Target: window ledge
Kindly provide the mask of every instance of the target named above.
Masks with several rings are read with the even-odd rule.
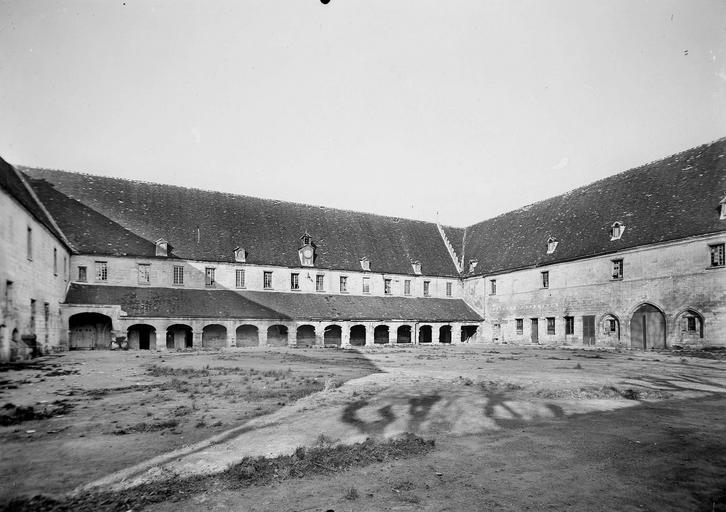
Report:
[[[710,266],[706,267],[706,270],[712,270],[725,269],[726,267],[726,265],[720,265],[716,266]]]
[[[623,281],[623,278],[621,277],[612,277],[611,276],[610,281]]]

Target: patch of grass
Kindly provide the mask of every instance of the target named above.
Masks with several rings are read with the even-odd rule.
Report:
[[[146,484],[116,492],[88,492],[60,498],[42,495],[15,498],[0,506],[0,512],[94,512],[101,510],[112,512],[125,512],[129,510],[140,510],[154,503],[172,502],[183,500],[213,488],[217,490],[232,490],[255,486],[260,486],[291,479],[317,475],[335,474],[352,468],[425,454],[434,448],[434,441],[423,439],[413,434],[407,433],[401,436],[386,440],[368,439],[361,443],[331,447],[298,448],[294,454],[269,458],[263,457],[247,458],[218,475],[199,476]],[[414,496],[406,499],[418,498]]]
[[[356,500],[360,497],[358,490],[354,487],[350,487],[346,492],[344,495],[344,499],[352,501]]]
[[[203,369],[187,368],[174,368],[156,365],[153,365],[147,369],[147,373],[151,376],[155,377],[172,376],[201,377],[207,377],[210,373],[208,367]]]
[[[16,406],[11,403],[6,403],[0,410],[0,426],[6,426],[18,424],[28,421],[46,419],[67,413],[73,408],[73,405],[62,400],[58,400],[44,406],[40,411],[31,406],[26,407],[20,406]]]
[[[126,427],[116,427],[116,429],[112,431],[112,434],[117,435],[123,435],[137,433],[144,433],[153,432],[176,427],[180,423],[176,420],[167,420],[155,423],[150,423],[142,422]]]
[[[493,381],[488,381],[486,382],[480,382],[478,385],[483,391],[488,392],[507,392],[518,391],[524,389],[520,385],[507,382]]]

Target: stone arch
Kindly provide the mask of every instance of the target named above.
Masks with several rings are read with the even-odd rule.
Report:
[[[236,347],[255,347],[259,345],[259,331],[256,325],[245,324],[237,327],[235,332],[236,338]]]
[[[450,344],[452,341],[452,330],[451,325],[442,325],[439,330],[439,343]]]
[[[396,343],[407,344],[412,343],[412,329],[410,325],[400,325],[397,330]]]
[[[662,310],[651,303],[641,303],[633,312],[630,321],[630,331],[631,335],[630,340],[631,348],[643,349],[654,348],[666,348],[666,318]]]
[[[340,325],[331,324],[325,327],[323,335],[324,335],[324,345],[327,346],[328,345],[341,346],[342,342],[342,329]]]
[[[206,348],[222,348],[226,347],[227,330],[225,326],[218,324],[208,324],[202,330],[202,346]]]
[[[143,350],[152,350],[156,349],[156,329],[154,326],[147,324],[135,324],[127,328],[127,340],[129,348]]]
[[[431,325],[423,325],[419,327],[419,332],[418,339],[419,343],[432,343],[433,337],[433,330]]]
[[[620,340],[621,336],[621,323],[619,317],[612,313],[607,313],[602,315],[598,324],[600,331],[605,338],[612,342],[616,342]]]
[[[704,318],[702,314],[694,308],[687,307],[679,311],[675,316],[675,339],[677,343],[687,344],[700,342],[704,336]]]
[[[355,325],[350,328],[350,346],[365,346],[366,342],[366,327],[363,325]]]
[[[269,327],[267,331],[267,344],[270,346],[287,346],[288,342],[288,328],[283,325],[277,324]]]
[[[69,319],[69,328],[70,332],[69,347],[70,350],[89,350],[110,348],[112,340],[112,319],[106,315],[94,312],[84,312],[72,315]]]
[[[386,325],[377,325],[374,330],[374,344],[385,344],[389,343],[389,327]]]
[[[297,346],[316,346],[316,331],[313,325],[305,324],[307,325],[301,325],[297,327]]]
[[[166,349],[178,349],[193,348],[193,331],[191,326],[184,324],[174,324],[167,327],[166,334]]]

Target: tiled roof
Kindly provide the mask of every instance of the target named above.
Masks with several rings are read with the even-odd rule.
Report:
[[[496,273],[610,253],[618,250],[726,230],[726,221],[719,219],[719,203],[726,193],[726,138],[697,147],[667,158],[601,180],[570,192],[502,215],[466,228],[465,259],[477,258],[479,263],[472,275]],[[610,228],[615,221],[625,223],[625,231],[620,239],[611,241]],[[554,237],[559,242],[554,254],[546,254],[548,237]]]
[[[36,199],[31,193],[23,182],[23,178],[12,165],[0,158],[0,187],[7,191],[11,197],[13,197],[39,222],[45,226],[58,239],[65,244],[65,240],[52,221],[48,216]]]
[[[307,230],[317,246],[316,267],[329,269],[360,270],[360,259],[367,256],[371,261],[371,271],[405,274],[414,274],[410,260],[420,260],[425,275],[459,276],[442,240],[435,223],[388,217],[371,214],[165,185],[59,171],[23,168],[24,172],[31,177],[37,190],[47,187],[40,180],[44,180],[59,192],[82,203],[141,238],[151,242],[163,237],[174,247],[173,255],[183,258],[210,261],[233,261],[233,251],[238,245],[246,249],[248,263],[288,266],[300,266],[298,251],[300,238]],[[73,234],[74,214],[70,211],[58,211],[57,221],[69,230],[68,236],[76,240],[89,237],[89,233],[79,228]],[[92,233],[94,238],[102,238],[108,234],[104,230]],[[87,241],[87,245],[102,249],[98,242]],[[112,243],[116,241],[114,233],[108,235]],[[115,248],[108,247],[109,254],[114,254]]]
[[[90,305],[119,305],[130,317],[219,317],[261,319],[333,320],[337,321],[394,320],[441,322],[479,322],[483,319],[460,299],[385,297],[240,291],[107,286],[72,284],[66,298],[66,304]]]
[[[110,254],[118,256],[131,255],[149,257],[155,256],[156,248],[154,243],[138,236],[120,225],[79,202],[59,192],[47,182],[28,177],[27,180],[33,188],[36,194],[61,228],[77,251],[84,254]]]

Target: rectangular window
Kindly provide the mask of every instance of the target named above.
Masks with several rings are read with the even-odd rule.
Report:
[[[87,282],[87,267],[85,266],[79,266],[78,269],[78,281],[81,282]]]
[[[43,310],[44,314],[44,322],[46,326],[46,328],[49,322],[50,312],[50,304],[46,302],[45,301]]]
[[[623,259],[612,259],[613,266],[612,271],[612,279],[617,280],[623,280]]]
[[[550,335],[554,335],[555,333],[555,318],[553,317],[548,317],[546,318],[547,324],[547,334]]]
[[[340,276],[340,292],[343,293],[347,293],[347,276]]]
[[[299,273],[291,273],[290,278],[290,286],[291,290],[299,290]]]
[[[266,289],[272,289],[272,279],[273,275],[272,271],[264,271],[263,274],[263,288]]]
[[[720,267],[725,265],[725,243],[710,245],[710,267]]]
[[[405,280],[404,283],[404,295],[405,295],[409,296],[411,293],[411,281],[409,280]]]
[[[246,286],[246,279],[245,270],[243,269],[236,269],[235,273],[236,275],[236,280],[235,284],[236,288],[245,288]]]
[[[138,284],[150,284],[150,264],[138,264]]]
[[[63,274],[64,280],[66,280],[67,282],[69,271],[67,258],[64,254],[63,261]]]
[[[570,316],[566,316],[565,318],[564,316],[565,322],[565,334],[568,335],[573,335],[574,333],[574,317]]]
[[[452,295],[452,284],[451,282],[447,282],[446,285],[446,296],[451,297]]]
[[[428,297],[430,294],[430,281],[424,281],[423,284],[423,292],[424,296]]]
[[[362,292],[366,294],[370,293],[370,278],[368,277],[363,277],[362,282]]]
[[[34,299],[30,299],[30,327],[32,332],[36,331],[35,330],[36,316],[36,300]]]
[[[616,320],[612,319],[610,319],[608,320],[609,324],[609,331],[612,332],[616,332],[617,325]]]
[[[541,274],[542,284],[542,288],[549,288],[549,271],[542,271]]]
[[[493,280],[490,280],[490,295],[496,295],[497,288],[497,284],[495,279],[491,279]]]
[[[58,267],[57,248],[53,248],[53,272],[56,277],[58,274]]]
[[[521,318],[517,318],[516,321],[516,334],[521,335],[523,334],[523,319]]]
[[[384,294],[389,295],[391,294],[391,279],[384,279]]]
[[[5,298],[4,302],[8,316],[12,314],[13,300],[13,281],[6,281],[5,294]]]
[[[316,291],[324,291],[324,276],[323,274],[320,274],[316,275]]]
[[[173,270],[173,285],[184,285],[184,267],[181,265],[174,265]]]
[[[27,259],[32,261],[33,257],[32,244],[32,229],[31,227],[27,227]]]
[[[96,277],[96,281],[107,281],[108,277],[108,266],[106,261],[96,261],[95,263]]]
[[[695,332],[696,330],[696,318],[694,317],[686,317],[687,321],[687,331],[690,332]]]
[[[205,270],[205,286],[208,287],[214,287],[215,285],[215,268],[213,267],[206,267]]]

